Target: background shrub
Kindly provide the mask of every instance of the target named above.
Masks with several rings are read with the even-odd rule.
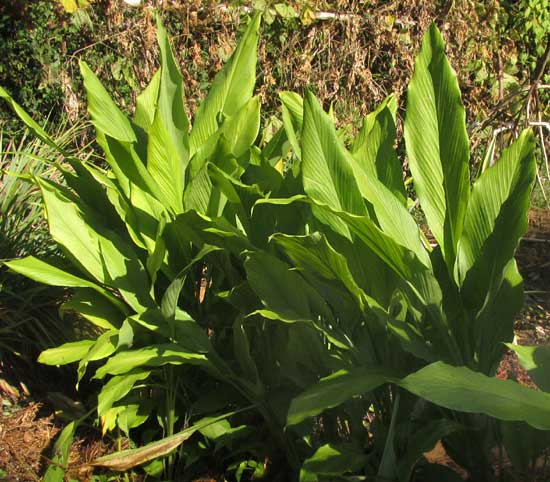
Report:
[[[74,14],[67,14],[57,1],[40,0],[33,2],[9,2],[0,7],[0,34],[4,39],[1,48],[0,83],[32,114],[42,119],[52,116],[56,122],[64,112],[72,122],[84,113],[82,88],[75,62],[84,58],[108,88],[123,109],[132,109],[136,93],[144,87],[158,66],[152,9],[158,7],[175,46],[176,55],[182,68],[191,111],[203,95],[214,74],[232,51],[241,15],[249,8],[263,9],[266,22],[259,51],[261,66],[258,87],[262,99],[275,111],[277,90],[300,90],[304,84],[314,86],[320,99],[326,104],[334,102],[339,121],[359,126],[361,118],[391,92],[401,93],[411,74],[414,57],[422,33],[433,19],[439,24],[447,40],[450,59],[458,72],[470,123],[486,121],[499,101],[531,81],[536,73],[539,58],[544,55],[549,19],[547,0],[497,1],[422,2],[348,1],[300,0],[286,4],[262,0],[222,3],[218,0],[177,2],[145,1],[145,8],[131,8],[122,1],[100,0]],[[498,125],[522,108],[519,101],[498,114],[491,124]],[[337,15],[324,21],[314,18],[320,11]],[[0,119],[9,120],[9,114],[2,105]],[[338,97],[349,99],[345,104],[338,101]],[[539,104],[548,106],[544,96]],[[543,81],[550,81],[547,73]]]

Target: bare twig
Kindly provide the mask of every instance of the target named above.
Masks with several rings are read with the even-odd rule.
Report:
[[[530,117],[530,107],[531,101],[534,95],[537,91],[537,88],[542,78],[546,68],[546,66],[550,60],[550,40],[548,40],[546,47],[545,52],[538,62],[535,72],[534,79],[529,89],[525,102],[525,108],[527,115],[526,120],[528,124]],[[516,120],[516,128],[519,123],[522,111],[521,109],[518,113]]]
[[[545,52],[541,58],[535,72],[535,79],[531,86],[528,96],[530,97],[536,89],[541,80],[546,68],[546,66],[550,60],[550,40],[548,40]]]
[[[524,237],[520,240],[525,242],[542,243],[550,243],[550,239],[540,238],[528,237]]]
[[[320,12],[312,12],[313,19],[321,21],[328,20],[336,20],[347,21],[360,20],[365,17],[355,14],[322,11]],[[224,4],[219,4],[216,8],[221,11],[228,12],[237,10],[246,13],[251,13],[255,10],[251,7],[245,6],[231,6]]]
[[[548,179],[550,182],[550,173],[549,160],[548,153],[546,148],[545,139],[543,133],[542,126],[539,126],[539,136],[541,144],[541,149],[543,153],[543,157],[545,162],[546,171],[547,173]]]
[[[539,121],[531,121],[527,124],[530,126],[538,126],[541,130],[543,127],[546,128],[550,133],[550,122],[546,121],[541,121],[540,118],[540,112],[539,115]]]

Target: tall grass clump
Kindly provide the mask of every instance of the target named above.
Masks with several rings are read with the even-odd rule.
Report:
[[[36,176],[52,179],[61,179],[54,163],[63,163],[63,158],[59,153],[26,130],[17,141],[0,139],[1,150],[0,155],[0,251],[3,260],[31,255],[46,259],[63,260],[58,247],[51,237],[43,211],[40,191],[32,179]],[[0,333],[2,352],[22,357],[31,364],[37,355],[46,348],[71,340],[74,335],[71,327],[60,318],[58,308],[66,295],[64,288],[47,286],[15,275],[2,265],[0,269],[0,309],[2,313]],[[80,125],[70,127],[63,122],[55,136],[57,143],[68,150],[82,129]]]

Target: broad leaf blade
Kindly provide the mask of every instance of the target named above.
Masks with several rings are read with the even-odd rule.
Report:
[[[353,156],[367,176],[373,176],[377,178],[399,199],[401,203],[406,204],[406,195],[403,180],[403,171],[398,159],[394,146],[396,132],[395,119],[395,113],[397,106],[395,96],[392,95],[385,99],[375,111],[367,115],[351,150]]]
[[[362,468],[366,465],[368,458],[366,453],[359,447],[350,443],[344,443],[342,444],[327,444],[319,447],[313,455],[304,461],[302,467],[302,471],[309,473],[325,475],[339,475],[356,471]]]
[[[496,372],[505,350],[503,343],[512,341],[514,336],[514,326],[517,315],[521,309],[524,301],[523,280],[518,270],[516,262],[513,257],[504,269],[500,286],[494,295],[488,297],[482,309],[473,320],[470,327],[463,322],[470,331],[470,338],[474,343],[474,347],[478,370],[485,374],[492,375]]]
[[[295,425],[309,417],[315,416],[327,409],[335,407],[356,396],[367,393],[388,381],[392,381],[391,373],[379,368],[355,368],[351,370],[341,370],[323,379],[292,400],[287,416],[287,425]]]
[[[133,388],[135,384],[139,381],[145,380],[149,375],[150,371],[137,371],[120,376],[116,376],[110,379],[103,387],[98,395],[98,403],[97,412],[100,417],[104,415],[113,405],[113,404],[127,395]]]
[[[488,377],[465,367],[457,367],[448,365],[442,362],[438,362],[427,366],[401,380],[398,384],[409,391],[436,404],[453,410],[471,413],[482,413],[502,420],[513,421],[523,421],[536,428],[544,430],[550,430],[550,394],[530,389],[520,385],[514,381]]]
[[[94,378],[102,379],[107,375],[121,375],[137,368],[163,366],[167,364],[182,365],[180,364],[201,365],[206,366],[209,364],[205,355],[201,353],[196,353],[176,344],[164,344],[160,345],[153,345],[148,347],[135,350],[130,350],[118,353],[109,359],[106,364],[99,368],[96,373]]]
[[[159,88],[157,109],[149,133],[149,140],[147,150],[147,169],[155,179],[170,202],[170,206],[176,213],[181,212],[182,208],[184,177],[189,158],[189,139],[188,132],[189,126],[183,102],[183,79],[178,67],[175,62],[171,47],[168,40],[166,31],[159,18],[157,30],[161,56],[161,75]]]
[[[505,267],[513,256],[520,239],[527,229],[527,214],[531,190],[535,177],[536,171],[533,153],[534,141],[532,134],[525,130],[516,141],[502,153],[501,157],[495,165],[487,169],[474,184],[458,249],[455,277],[457,282],[462,288],[463,296],[469,310],[474,313],[482,307],[488,296],[493,295],[501,284]]]
[[[521,346],[508,343],[507,346],[511,349],[515,351],[519,358],[521,366],[527,371],[533,380],[540,388],[546,392],[550,392],[550,345],[532,346]]]
[[[80,361],[77,371],[78,376],[77,383],[77,387],[85,373],[89,362],[100,360],[108,357],[114,353],[117,347],[118,334],[117,330],[111,330],[104,333],[98,337],[94,344],[86,354]]]
[[[123,313],[128,312],[124,304],[107,290],[100,286],[87,280],[74,275],[32,256],[27,257],[4,262],[4,264],[14,271],[38,282],[53,286],[80,288],[90,288],[108,299]]]
[[[469,145],[465,121],[465,112],[461,101],[460,92],[456,76],[445,55],[443,38],[433,23],[424,37],[421,51],[416,60],[415,71],[408,88],[405,128],[405,136],[408,159],[417,194],[431,230],[442,250],[448,269],[452,272],[458,241],[460,237],[469,196]]]
[[[358,187],[363,197],[370,203],[373,219],[383,232],[389,236],[397,243],[415,253],[416,257],[427,267],[431,265],[428,253],[422,241],[420,230],[401,199],[396,195],[374,175],[368,175],[350,155],[349,163],[353,170]]]
[[[39,180],[52,238],[62,247],[73,263],[101,283],[118,289],[130,306],[139,312],[154,306],[155,302],[151,296],[149,278],[132,245],[114,231],[104,226],[98,216],[84,204],[70,198],[57,186],[44,180]]]
[[[260,22],[260,15],[256,14],[250,22],[247,29],[230,60],[218,74],[215,79],[206,98],[199,107],[196,114],[190,138],[190,155],[193,156],[199,149],[218,129],[218,117],[220,113],[230,117],[235,113],[251,98],[256,78],[256,69],[258,34]],[[192,171],[192,176],[203,166],[194,164]]]
[[[321,317],[327,320],[333,320],[332,314],[322,297],[312,288],[307,283],[296,271],[291,270],[290,266],[274,256],[261,252],[249,253],[245,266],[247,277],[251,287],[268,310],[279,316],[281,320],[288,322],[313,322]]]
[[[97,77],[91,70],[85,62],[81,61],[80,66],[88,101],[88,110],[96,129],[102,133],[119,141],[133,143],[137,140],[130,122],[124,114],[120,111],[103,86]]]
[[[88,352],[95,342],[92,340],[82,340],[75,342],[70,342],[62,345],[56,348],[47,349],[41,353],[38,359],[39,362],[48,365],[64,365],[78,361],[85,357]]]
[[[134,122],[145,131],[148,132],[152,125],[157,107],[159,90],[161,78],[161,71],[157,70],[150,82],[140,95],[139,94],[136,100],[136,108],[134,116]]]
[[[365,215],[367,211],[362,197],[357,185],[352,168],[349,163],[345,149],[338,137],[332,120],[323,110],[315,97],[308,91],[304,101],[304,123],[302,137],[302,169],[304,190],[310,198],[319,203],[324,204],[335,210],[357,215]],[[317,210],[315,215],[345,237],[350,237],[350,230],[344,222],[327,212],[321,212]]]
[[[125,318],[124,313],[119,310],[115,305],[91,289],[85,288],[80,288],[73,290],[74,293],[70,299],[61,305],[60,312],[62,316],[67,311],[72,311],[78,313],[99,328],[110,330],[120,327]]]
[[[303,99],[295,92],[284,91],[279,93],[282,104],[282,116],[284,129],[288,139],[298,159],[301,159],[301,145],[300,141],[303,127]]]
[[[314,233],[308,236],[288,236],[277,232],[271,239],[284,250],[287,255],[297,267],[311,273],[317,273],[325,279],[341,282],[355,298],[359,306],[364,309],[366,295],[356,283],[350,270],[345,257],[336,251],[328,242],[326,238],[319,233]]]
[[[252,98],[245,104],[232,116],[227,119],[220,128],[220,133],[222,137],[224,150],[237,159],[247,153],[258,135],[260,124],[260,101],[258,96]]]

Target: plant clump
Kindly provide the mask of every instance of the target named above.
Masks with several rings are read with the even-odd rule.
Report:
[[[136,446],[93,460],[92,466],[123,472],[140,467],[151,476],[176,481],[214,470],[239,480],[360,480],[373,477],[402,481],[458,478],[452,468],[424,462],[421,456],[442,440],[446,451],[475,481],[498,480],[492,449],[506,450],[512,460],[519,458],[518,435],[533,441],[527,458],[537,460],[550,431],[550,395],[544,389],[545,365],[539,365],[538,351],[512,346],[514,317],[523,305],[523,285],[513,254],[526,231],[529,200],[536,173],[533,132],[525,129],[494,163],[485,162],[471,184],[469,140],[457,77],[446,56],[442,35],[433,23],[425,33],[408,89],[404,129],[406,153],[419,203],[435,243],[430,243],[414,217],[395,147],[397,100],[392,94],[364,118],[360,131],[350,142],[313,93],[279,92],[283,113],[279,130],[262,129],[260,96],[254,96],[260,15],[253,15],[239,42],[190,120],[185,103],[184,83],[162,22],[157,21],[160,67],[137,99],[133,117],[123,114],[87,63],[80,64],[90,115],[106,164],[105,168],[66,153],[2,88],[0,94],[40,139],[63,154],[65,161],[56,165],[64,183],[36,176],[51,235],[71,265],[66,267],[32,256],[6,261],[5,266],[38,282],[72,289],[72,296],[62,307],[93,324],[92,336],[43,351],[38,361],[50,365],[76,364],[78,384],[96,383],[98,388],[88,414],[73,418],[58,437],[46,478],[61,481],[75,430],[93,413],[105,433],[125,434]],[[525,364],[542,371],[538,391],[495,376],[506,345],[520,352]]]

